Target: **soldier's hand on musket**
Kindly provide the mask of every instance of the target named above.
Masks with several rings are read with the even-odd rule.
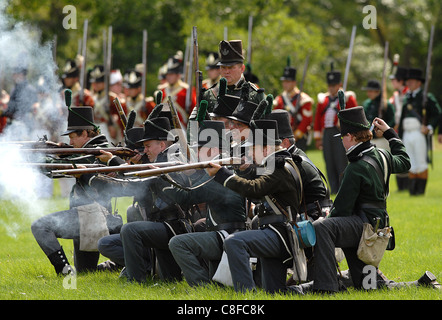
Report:
[[[109,152],[102,150],[100,150],[100,153],[103,154],[95,157],[98,158],[101,162],[106,163],[113,157],[113,154]]]
[[[75,169],[86,169],[87,167],[83,165],[79,164],[78,163],[75,167]],[[83,175],[81,174],[73,174],[72,176],[76,178],[79,178]]]
[[[209,167],[205,169],[208,174],[210,175],[208,176],[215,176],[217,172],[218,172],[221,167],[220,165],[212,163],[209,163]]]
[[[376,117],[373,121],[372,125],[373,123],[375,133],[377,133],[379,130],[383,135],[383,133],[389,129],[390,129],[389,125],[383,120],[380,118]]]
[[[143,155],[143,153],[140,153],[137,149],[133,150],[137,153],[135,156],[130,158],[128,162],[130,164],[142,164],[141,159]]]
[[[322,138],[317,139],[315,141],[315,145],[318,150],[322,150],[323,149],[322,146]]]
[[[421,133],[423,133],[425,135],[429,134],[430,130],[430,128],[428,126],[424,125],[422,125],[421,128]]]

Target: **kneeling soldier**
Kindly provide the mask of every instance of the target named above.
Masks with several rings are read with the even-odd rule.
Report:
[[[255,162],[264,166],[264,173],[253,180],[242,178],[213,163],[211,168],[206,169],[211,176],[215,176],[215,180],[221,184],[245,197],[262,200],[259,211],[260,229],[238,232],[228,236],[225,240],[224,247],[228,257],[230,269],[235,290],[240,291],[255,290],[256,286],[249,261],[251,256],[257,257],[261,260],[262,280],[263,287],[266,291],[275,292],[285,289],[288,264],[293,260],[293,253],[290,226],[287,222],[291,219],[285,215],[287,211],[297,213],[301,203],[302,195],[299,172],[289,153],[280,146],[281,142],[278,137],[277,121],[273,120],[252,120],[250,124],[253,135],[249,135],[246,146],[253,146],[249,151],[249,155],[254,157]],[[284,213],[279,209],[283,207]]]

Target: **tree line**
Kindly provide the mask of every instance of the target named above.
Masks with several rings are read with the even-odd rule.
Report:
[[[112,68],[119,68],[123,71],[142,61],[142,29],[148,30],[147,70],[146,93],[152,94],[158,83],[158,69],[178,50],[184,51],[194,25],[198,28],[199,59],[200,69],[204,70],[206,53],[218,50],[218,44],[227,32],[228,39],[243,39],[243,49],[247,49],[249,15],[253,17],[252,51],[250,64],[253,72],[259,79],[259,86],[265,88],[267,93],[278,94],[282,89],[279,79],[290,56],[291,65],[298,69],[298,83],[302,74],[305,60],[309,54],[309,64],[304,90],[316,99],[316,94],[326,90],[325,75],[333,61],[334,68],[344,72],[352,27],[357,27],[350,71],[348,78],[348,90],[356,91],[359,104],[366,98],[361,89],[369,79],[381,80],[385,41],[389,42],[389,64],[386,72],[390,72],[394,54],[400,54],[400,65],[421,68],[425,71],[429,36],[431,25],[435,25],[435,33],[432,63],[432,78],[430,89],[442,102],[442,92],[438,88],[442,82],[442,45],[441,2],[436,0],[388,0],[380,1],[358,0],[314,0],[310,1],[292,0],[252,0],[248,1],[232,0],[151,0],[147,1],[121,0],[104,1],[84,0],[73,1],[65,0],[10,0],[5,10],[17,21],[25,21],[41,31],[41,43],[57,38],[56,59],[58,66],[63,66],[66,60],[75,57],[82,34],[82,26],[85,19],[89,20],[88,69],[103,62],[103,31],[111,25],[113,30],[112,51]],[[70,4],[76,8],[77,29],[63,29],[63,19],[67,17],[62,8]],[[364,28],[364,19],[370,23],[373,28]],[[376,9],[367,12],[366,7]],[[392,89],[389,85],[389,96]]]

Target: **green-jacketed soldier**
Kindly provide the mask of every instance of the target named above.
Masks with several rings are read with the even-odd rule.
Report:
[[[245,80],[244,73],[245,69],[244,58],[242,54],[242,40],[234,40],[226,41],[222,40],[219,45],[220,60],[219,63],[221,76],[227,80],[227,89],[226,94],[228,95],[241,96],[241,89],[244,83],[249,83],[251,88],[249,94],[249,100],[257,104],[265,98],[264,90],[259,88],[254,84]],[[206,90],[203,95],[203,100],[208,101],[208,112],[212,112],[217,102],[217,98],[219,90],[219,83]],[[191,119],[195,118],[195,113],[192,113]]]

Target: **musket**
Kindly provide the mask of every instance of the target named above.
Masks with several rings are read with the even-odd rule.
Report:
[[[430,35],[428,52],[427,59],[426,71],[422,102],[422,125],[428,125],[427,108],[428,96],[429,84],[431,80],[431,60],[433,47],[434,35],[434,24],[431,27]],[[433,132],[430,130],[426,137],[427,139],[429,155],[429,161],[432,167],[433,165],[433,148],[432,141],[433,137]]]
[[[106,151],[118,156],[123,157],[132,157],[138,154],[134,150],[124,147],[112,147],[110,148],[67,148],[33,149],[21,149],[20,152],[33,153],[49,154],[62,155],[71,155],[78,154],[93,155],[97,156],[102,154],[100,150]]]
[[[347,58],[346,67],[344,77],[343,86],[343,90],[345,93],[346,89],[348,80],[349,71],[352,57],[352,53],[354,45],[354,43],[356,32],[356,26],[353,26],[351,36],[350,42],[348,55]]]
[[[144,28],[143,33],[142,52],[143,76],[142,74],[142,88],[141,92],[144,100],[146,97],[146,87],[147,67],[147,52],[148,32]]]
[[[120,120],[123,126],[123,130],[126,130],[127,122],[128,122],[127,117],[122,106],[118,97],[116,97],[113,101],[114,105],[115,105],[119,115]]]
[[[80,78],[79,80],[81,89],[79,94],[80,104],[84,104],[84,91],[86,83],[86,66],[87,56],[86,58],[87,52],[87,47],[88,27],[88,19],[85,19],[84,23],[83,32],[82,52],[83,60],[83,64],[80,71]]]
[[[182,128],[178,115],[170,95],[169,97],[168,95],[168,102],[170,109],[173,124],[179,138],[179,142],[182,149],[182,150],[186,149],[186,151],[187,159],[190,160],[192,152],[191,154],[190,148],[187,142],[187,139]]]
[[[195,78],[196,100],[196,107],[198,110],[202,95],[202,73],[199,69],[199,60],[198,46],[197,31],[197,27],[193,25],[193,40],[194,44],[193,51],[194,58],[195,74]]]
[[[248,21],[248,39],[247,56],[247,60],[250,65],[252,64],[252,43],[253,21],[253,17],[254,16],[250,15]]]
[[[388,104],[387,97],[387,84],[386,77],[387,79],[386,72],[387,64],[388,60],[389,42],[387,41],[385,42],[384,55],[384,60],[382,76],[382,86],[381,84],[382,92],[382,96],[380,100],[380,103],[378,113],[378,117],[382,119],[384,112],[387,108]]]
[[[29,148],[35,149],[52,148],[72,148],[74,147],[70,145],[65,143],[60,142],[58,143],[42,139],[41,140],[35,141],[0,141],[0,147],[11,145],[9,146],[15,146]]]
[[[223,166],[234,165],[238,165],[243,163],[241,158],[235,157],[228,158],[214,160],[199,162],[188,164],[179,165],[171,167],[162,168],[146,170],[132,172],[124,173],[125,176],[139,176],[143,177],[154,176],[176,172],[191,170],[196,169],[202,169],[210,167],[210,163],[217,164]]]
[[[422,121],[424,125],[428,125],[428,121],[426,111],[428,96],[429,84],[431,80],[431,60],[433,47],[434,35],[434,25],[432,25],[430,33],[429,44],[427,59],[426,71],[424,88],[423,92],[422,105],[423,110],[422,111],[423,121]]]
[[[301,82],[298,88],[299,90],[299,92],[295,108],[295,115],[296,115],[299,109],[300,105],[301,95],[303,91],[303,87],[305,82],[309,60],[310,53],[308,53],[304,64],[303,75],[301,81]]]
[[[56,170],[62,170],[75,169],[77,166],[77,164],[65,163],[34,163],[22,162],[15,165],[20,166],[33,168],[49,170],[49,171]],[[93,164],[83,163],[85,164],[81,164],[81,165],[86,167],[87,168],[104,168],[107,166],[100,164]]]
[[[130,165],[110,166],[106,166],[94,167],[88,166],[85,168],[75,168],[71,167],[61,168],[56,168],[51,172],[54,174],[75,175],[82,174],[93,174],[100,173],[105,174],[113,172],[123,172],[132,171],[147,170],[152,167],[153,164],[156,167],[167,167],[176,166],[184,163],[177,161],[172,161],[170,162],[153,163],[141,164]]]
[[[112,26],[109,26],[108,31],[107,44],[108,45],[104,47],[105,52],[104,53],[105,59],[104,63],[105,79],[105,97],[106,97],[104,101],[105,105],[105,109],[109,114],[110,115],[110,111],[109,98],[108,100],[110,88],[109,90],[110,82],[111,65],[112,57]],[[112,117],[110,116],[110,120],[112,123]]]
[[[193,61],[194,50],[193,41],[193,32],[187,42],[186,48],[185,59],[184,58],[185,64],[185,81],[188,85],[189,88],[192,88],[192,83],[193,83],[192,79],[193,69],[192,71]],[[186,110],[190,110],[191,103],[192,97],[192,89],[191,91],[190,89],[186,91],[186,98],[185,102]]]

